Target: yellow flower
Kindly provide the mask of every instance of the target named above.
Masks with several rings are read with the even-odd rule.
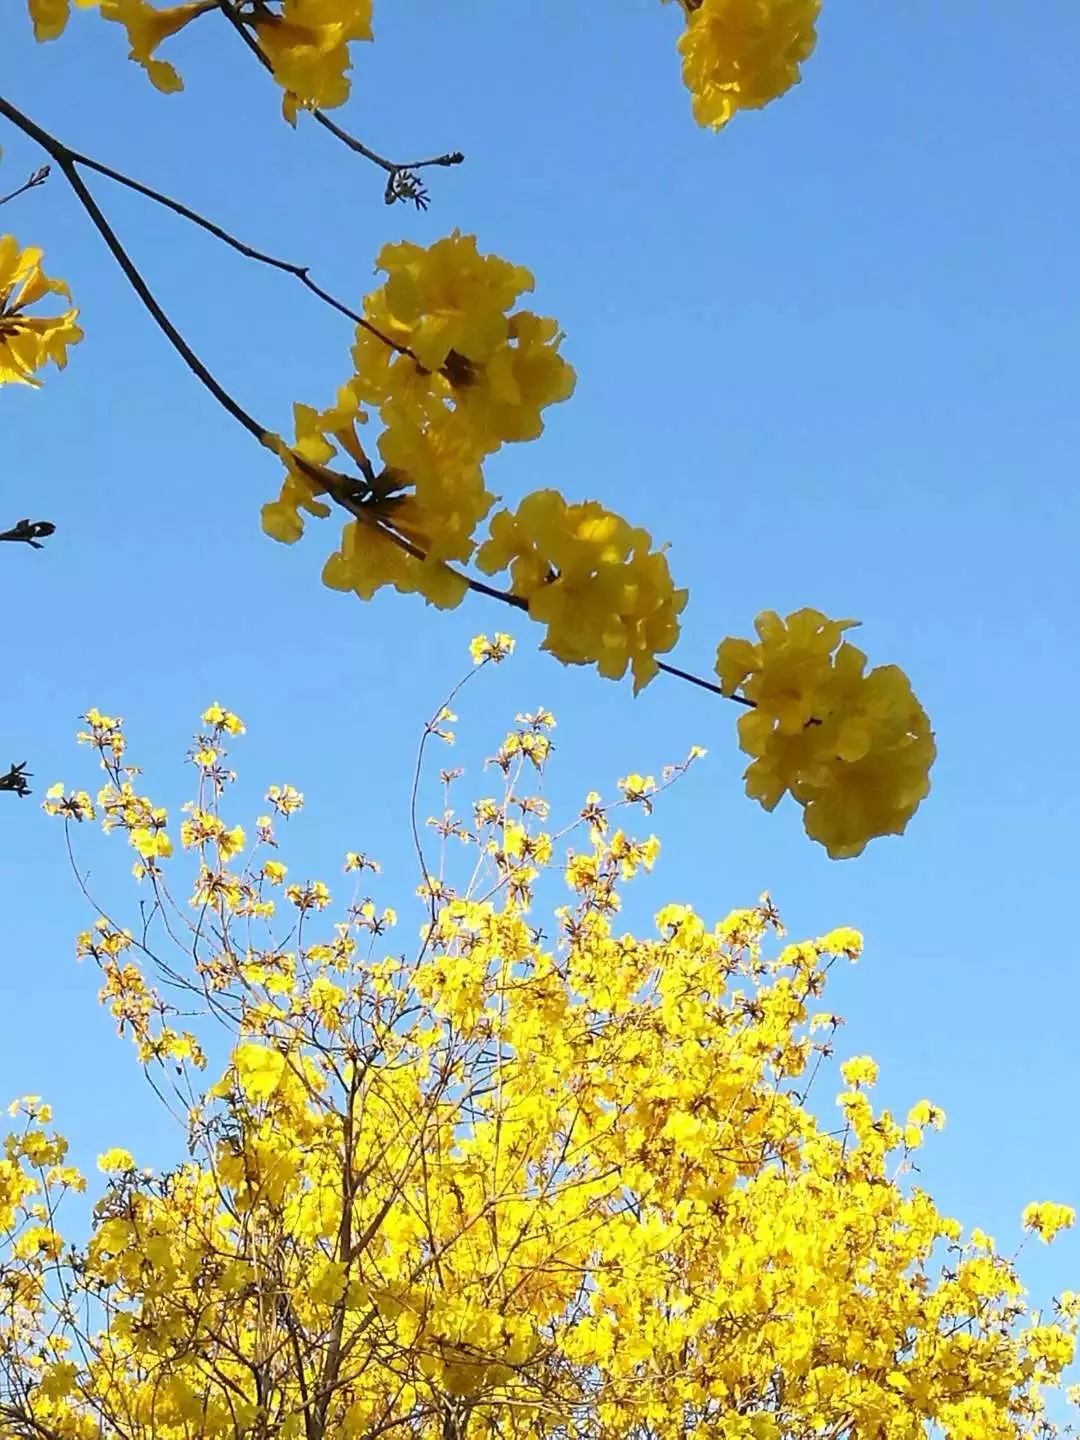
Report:
[[[124,1148],[114,1147],[98,1156],[97,1161],[98,1169],[107,1174],[130,1171],[135,1169],[135,1162],[130,1152]]]
[[[943,1129],[945,1122],[945,1113],[938,1107],[925,1099],[918,1102],[909,1112],[906,1123],[910,1126],[925,1127],[929,1125],[936,1129]]]
[[[443,562],[423,560],[410,554],[395,543],[386,529],[377,523],[357,520],[349,523],[343,529],[340,548],[328,558],[322,573],[323,583],[333,589],[352,591],[362,599],[369,600],[378,589],[388,585],[401,593],[421,593],[429,603],[445,609],[457,607],[467,592],[467,581]],[[430,537],[423,513],[414,500],[404,496],[395,503],[392,515],[393,529],[407,538],[415,534],[421,541]]]
[[[68,22],[70,13],[70,0],[28,0],[29,11],[32,22],[35,39],[42,42],[57,38],[64,30]],[[75,0],[76,5],[83,9],[97,4],[99,0]]]
[[[376,874],[382,870],[379,862],[372,859],[362,852],[347,852],[344,868],[346,872],[352,871],[361,872],[367,869]]]
[[[25,310],[50,293],[60,294],[70,300],[70,293],[64,281],[47,278],[41,267],[42,251],[34,246],[21,251],[13,235],[2,235],[0,239],[0,383],[20,383],[39,386],[33,374],[50,361],[61,369],[67,364],[67,347],[83,340],[83,332],[75,322],[79,312],[73,308],[55,316],[26,315]]]
[[[161,43],[201,15],[217,8],[216,0],[191,0],[185,3],[157,9],[146,0],[99,0],[102,18],[122,24],[126,29],[130,47],[129,58],[141,65],[156,88],[165,93],[177,92],[183,88],[183,81],[172,64],[155,58],[154,52]]]
[[[687,24],[677,46],[683,58],[683,81],[691,92],[694,116],[700,125],[721,129],[741,109],[760,109],[799,82],[801,63],[811,56],[816,43],[816,23],[822,0],[682,0]]]
[[[323,909],[330,903],[330,894],[325,884],[320,881],[314,881],[302,886],[298,884],[289,885],[286,890],[286,897],[300,910]]]
[[[656,791],[655,779],[651,776],[644,777],[637,773],[633,773],[617,781],[619,787],[628,803],[641,803],[648,814],[651,810],[651,797]]]
[[[373,507],[374,517],[413,540],[428,562],[470,560],[474,549],[473,535],[496,498],[485,489],[480,457],[469,433],[440,413],[421,426],[389,406],[382,415],[388,426],[378,438],[379,453],[386,465],[380,483],[401,494]]]
[[[95,810],[90,795],[85,791],[79,791],[66,794],[62,783],[58,783],[48,788],[42,809],[48,814],[82,822],[95,819]]]
[[[172,842],[164,831],[153,827],[136,825],[130,829],[130,843],[144,860],[155,860],[159,858],[166,858],[172,854]]]
[[[284,462],[287,473],[278,499],[262,508],[262,526],[265,532],[281,543],[292,544],[305,532],[300,510],[320,518],[327,518],[332,508],[316,496],[337,489],[338,477],[326,467],[340,448],[355,464],[362,466],[366,461],[355,427],[367,420],[366,414],[360,410],[348,386],[340,388],[336,405],[323,412],[301,403],[294,404],[295,443],[290,447],[277,436],[265,436],[264,441]]]
[[[470,446],[475,457],[494,452],[505,442],[536,438],[543,430],[541,411],[573,394],[575,373],[558,352],[562,337],[556,321],[512,308],[520,295],[534,287],[532,273],[499,257],[479,254],[476,237],[455,231],[426,248],[407,241],[383,246],[376,263],[388,276],[385,285],[365,298],[365,318],[393,347],[366,327],[358,327],[353,356],[356,373],[352,384],[362,402],[377,406],[390,429],[403,420],[412,426],[453,414],[461,443]]]
[[[270,63],[275,78],[285,91],[284,114],[293,123],[298,108],[333,108],[347,101],[351,88],[346,72],[352,67],[348,46],[351,41],[371,41],[372,0],[284,0],[279,16],[260,5],[252,21],[261,48]]]
[[[211,727],[216,731],[223,731],[232,735],[244,734],[245,726],[238,716],[231,712],[226,710],[215,701],[202,715],[202,723]]]
[[[515,643],[512,637],[503,633],[497,633],[491,640],[485,635],[478,635],[470,642],[469,651],[475,665],[479,665],[489,660],[495,663],[499,663],[513,653]]]
[[[1071,1228],[1075,1225],[1076,1213],[1072,1207],[1053,1202],[1030,1203],[1022,1213],[1022,1226],[1037,1233],[1044,1242],[1050,1243],[1061,1230]]]
[[[422,594],[429,603],[451,609],[463,600],[468,582],[449,566],[473,559],[476,532],[496,499],[485,486],[482,461],[507,441],[535,438],[543,429],[541,411],[572,393],[575,374],[558,352],[562,337],[555,322],[512,307],[534,283],[530,272],[496,256],[479,254],[475,237],[455,232],[426,248],[407,241],[383,247],[378,259],[387,281],[365,299],[365,322],[358,326],[353,355],[355,373],[327,411],[295,405],[296,440],[291,448],[269,433],[263,440],[285,462],[286,474],[279,496],[262,508],[262,526],[274,539],[292,544],[304,533],[303,511],[325,517],[330,509],[320,496],[329,494],[351,513],[338,548],[325,562],[322,577],[325,585],[369,599],[383,587]],[[382,427],[376,440],[380,467],[360,442],[360,428],[370,420],[367,406],[377,410]]]
[[[246,842],[245,832],[241,826],[237,825],[231,829],[222,828],[215,838],[219,855],[222,863],[226,863],[242,851]]]
[[[286,784],[282,786],[273,785],[268,788],[265,798],[281,816],[287,817],[302,810],[304,800],[303,794],[290,785]]]
[[[846,1083],[851,1087],[871,1086],[876,1083],[878,1076],[878,1066],[870,1056],[859,1056],[848,1060],[841,1065],[841,1073]]]
[[[281,1052],[253,1043],[242,1043],[235,1048],[232,1059],[234,1069],[242,1092],[250,1100],[256,1102],[270,1098],[281,1085],[285,1074],[286,1058]]]

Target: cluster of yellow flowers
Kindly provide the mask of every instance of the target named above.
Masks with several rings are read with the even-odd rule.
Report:
[[[291,447],[273,435],[266,440],[285,461],[287,473],[279,498],[263,508],[263,527],[273,538],[292,543],[303,531],[302,511],[324,517],[330,509],[319,496],[331,491],[354,515],[322,573],[325,584],[369,599],[384,584],[419,593],[441,607],[459,604],[469,582],[449,564],[469,562],[476,549],[476,531],[496,499],[485,487],[482,462],[506,442],[533,439],[543,431],[542,411],[572,394],[575,373],[558,351],[562,337],[555,321],[514,307],[521,294],[534,286],[530,272],[503,259],[479,254],[475,238],[456,232],[426,248],[410,243],[388,245],[378,257],[387,282],[367,298],[352,354],[355,370],[329,411],[295,406],[296,439]],[[652,550],[650,535],[592,501],[571,505],[554,489],[526,496],[515,513],[499,511],[475,559],[487,575],[510,569],[513,595],[548,630],[544,647],[568,664],[595,663],[603,675],[617,679],[631,669],[637,690],[657,673],[657,655],[673,648],[687,594],[674,586],[664,552]],[[383,425],[376,442],[382,464],[377,473],[359,437],[372,410]],[[349,479],[327,467],[339,456],[356,472]]]
[[[691,94],[693,113],[699,124],[715,129],[723,128],[740,109],[760,109],[786,92],[800,80],[800,64],[811,56],[816,44],[816,24],[822,0],[678,0],[685,14],[685,27],[677,46],[683,60],[683,79]]]
[[[548,627],[543,647],[566,664],[594,663],[605,678],[620,679],[630,667],[636,693],[658,673],[657,654],[671,650],[679,635],[678,616],[686,604],[688,591],[674,587],[665,553],[651,550],[651,536],[595,502],[569,504],[557,490],[543,490],[525,497],[515,513],[503,509],[492,518],[489,538],[480,549],[476,563],[489,575],[509,568],[513,593],[527,601],[530,616]]]
[[[606,804],[594,793],[570,826],[552,826],[543,799],[518,788],[532,769],[508,763],[501,800],[479,800],[456,831],[453,790],[435,828],[465,839],[446,869],[424,870],[422,939],[416,955],[378,939],[396,918],[361,891],[335,922],[325,884],[294,884],[280,931],[265,886],[280,886],[286,866],[265,858],[264,820],[240,870],[240,827],[203,769],[181,852],[144,878],[155,892],[131,932],[100,919],[76,947],[102,971],[101,997],[164,1097],[189,1118],[186,1159],[159,1177],[118,1144],[98,1158],[107,1179],[86,1245],[69,1247],[59,1229],[62,1196],[86,1186],[40,1100],[18,1102],[0,1165],[0,1360],[9,1378],[4,1421],[13,1435],[92,1437],[131,1433],[224,1440],[268,1427],[283,1440],[304,1440],[316,1376],[320,1433],[352,1438],[395,1429],[421,1440],[464,1440],[523,1440],[550,1433],[632,1435],[646,1419],[654,1440],[776,1440],[795,1435],[1018,1440],[1057,1434],[1047,1415],[1074,1354],[1080,1297],[1065,1291],[1047,1317],[1028,1309],[1017,1267],[981,1229],[964,1233],[910,1177],[915,1154],[944,1116],[925,1099],[899,1117],[871,1101],[878,1068],[866,1055],[846,1060],[837,1077],[840,1124],[822,1122],[809,1087],[829,1069],[840,1018],[819,1008],[833,961],[860,955],[862,938],[849,928],[788,945],[769,897],[709,925],[685,904],[663,906],[644,935],[615,924],[624,885],[655,861],[659,842],[615,827],[615,811],[638,818],[661,792],[646,775],[627,776]],[[1021,1222],[1047,1240],[1076,1219],[1070,1207],[1042,1201]],[[103,717],[86,732],[104,760],[123,749],[119,723]],[[545,875],[569,890],[570,902],[541,917],[533,909]],[[191,865],[198,924],[171,898],[179,868]],[[213,733],[195,739],[221,751],[242,725],[214,706]],[[211,1084],[200,1078],[225,1024],[230,1050]],[[345,864],[360,885],[374,864],[354,853]],[[516,738],[551,719],[523,716]]]
[[[38,386],[35,373],[51,361],[60,369],[67,365],[67,348],[83,339],[83,333],[76,323],[78,311],[72,307],[57,315],[27,314],[27,310],[49,294],[59,294],[70,300],[70,292],[63,280],[47,278],[41,266],[43,251],[35,247],[21,249],[13,235],[0,235],[0,383],[19,383]]]
[[[556,322],[514,307],[520,295],[535,285],[531,273],[498,257],[479,254],[475,237],[455,232],[426,248],[406,242],[385,246],[377,259],[388,280],[367,298],[352,354],[355,370],[329,411],[295,407],[296,441],[291,447],[270,436],[288,471],[279,498],[263,509],[263,527],[275,538],[288,542],[302,534],[301,508],[320,516],[329,510],[317,496],[327,490],[348,501],[355,516],[324,571],[325,584],[369,598],[383,584],[419,593],[443,607],[459,603],[467,584],[446,563],[469,561],[475,548],[475,531],[495,500],[484,485],[483,460],[507,441],[531,439],[543,432],[542,410],[572,394],[575,373],[559,353],[561,338]],[[378,413],[382,428],[376,443],[382,463],[377,472],[361,442],[358,429],[370,419],[367,407]],[[343,493],[343,477],[325,468],[339,454],[356,472]]]
[[[746,793],[771,811],[787,791],[803,806],[806,833],[823,844],[834,859],[858,855],[871,837],[901,833],[930,787],[929,772],[937,753],[930,723],[905,674],[897,666],[882,666],[865,673],[866,656],[842,637],[857,622],[832,620],[810,607],[783,618],[768,610],[756,618],[758,642],[727,637],[718,647],[716,669],[726,694],[739,691],[756,707],[738,720],[741,748],[754,759],[746,771]]]

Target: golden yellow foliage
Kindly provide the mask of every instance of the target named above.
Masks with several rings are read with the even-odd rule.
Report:
[[[329,887],[314,879],[290,886],[277,921],[269,816],[243,827],[225,811],[231,774],[221,763],[241,721],[214,706],[192,754],[215,750],[181,830],[185,850],[146,859],[142,882],[163,922],[133,935],[101,916],[77,945],[102,971],[102,995],[161,1093],[187,1114],[188,1156],[159,1176],[118,1147],[99,1158],[108,1179],[87,1244],[68,1249],[56,1228],[56,1202],[79,1181],[40,1101],[24,1101],[1,1163],[0,1363],[7,1378],[0,1431],[5,1437],[327,1437],[405,1432],[434,1440],[654,1436],[666,1440],[825,1435],[920,1440],[935,1426],[950,1437],[1031,1437],[1072,1354],[1079,1306],[1066,1294],[1052,1320],[1027,1312],[1016,1268],[980,1230],[965,1234],[911,1179],[911,1155],[942,1112],[920,1100],[902,1122],[870,1100],[878,1066],[862,1055],[841,1065],[838,1129],[811,1110],[810,1083],[828,1071],[839,1019],[821,1007],[830,966],[863,948],[852,929],[788,944],[769,898],[709,923],[685,905],[665,905],[641,935],[616,927],[623,888],[658,859],[656,836],[630,833],[700,753],[660,777],[632,773],[558,829],[526,781],[546,768],[550,713],[523,714],[494,757],[502,791],[458,812],[454,790],[433,826],[445,863],[422,862],[420,943],[390,937],[396,917],[361,888],[378,867],[359,851],[345,858],[356,890],[334,913]],[[93,712],[83,733],[108,773],[102,824],[131,836],[162,811],[134,791],[119,720]],[[1073,1219],[1066,1207],[1040,1203],[1023,1220],[1046,1239]],[[69,826],[91,817],[61,789],[46,806]],[[510,649],[500,636],[474,645],[478,673]],[[299,792],[279,784],[268,793],[280,816],[296,815]],[[170,899],[192,858],[192,909]],[[444,733],[445,705],[425,729],[426,745]],[[256,836],[248,850],[221,841],[244,832]],[[199,1078],[212,1053],[216,1079]]]

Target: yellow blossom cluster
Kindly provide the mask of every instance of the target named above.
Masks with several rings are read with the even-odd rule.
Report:
[[[492,638],[482,634],[475,637],[470,644],[470,654],[475,665],[479,665],[489,661],[496,664],[500,663],[511,655],[515,647],[515,643],[511,635],[498,631]]]
[[[559,353],[561,337],[556,322],[514,306],[521,294],[534,286],[531,273],[498,257],[479,253],[475,237],[455,232],[426,248],[407,242],[384,246],[377,262],[387,281],[366,298],[353,352],[355,372],[328,411],[295,406],[296,441],[290,446],[272,435],[266,441],[285,461],[287,473],[279,498],[263,508],[263,527],[273,537],[290,544],[304,531],[300,510],[321,517],[330,512],[319,496],[328,492],[354,514],[322,574],[326,585],[370,598],[382,586],[422,593],[429,602],[450,607],[462,600],[467,582],[448,565],[470,560],[475,548],[475,531],[495,500],[484,484],[483,461],[508,441],[532,439],[543,431],[541,411],[571,394],[575,373]],[[381,463],[377,469],[359,437],[371,410],[377,412],[382,426],[376,442]],[[350,479],[330,463],[349,465]]]
[[[557,490],[542,490],[525,497],[515,513],[503,509],[492,518],[489,538],[480,549],[476,562],[488,575],[509,569],[513,594],[527,602],[529,616],[548,627],[543,647],[567,664],[595,664],[604,677],[619,679],[630,669],[638,692],[658,671],[657,655],[672,649],[679,635],[678,617],[687,602],[687,591],[675,588],[663,550],[652,551],[650,535],[593,501],[569,504]]]
[[[937,753],[929,720],[903,671],[891,664],[865,672],[866,656],[843,637],[856,621],[834,621],[807,607],[784,618],[769,610],[756,617],[757,642],[729,637],[719,645],[716,668],[725,694],[740,694],[754,706],[738,720],[740,745],[753,759],[746,772],[746,793],[771,811],[787,791],[803,806],[805,830],[836,859],[860,854],[872,837],[901,833],[930,788],[929,772]]]
[[[103,972],[102,996],[164,1098],[189,1118],[185,1158],[160,1176],[143,1168],[118,1134],[98,1160],[106,1178],[86,1244],[68,1246],[60,1230],[63,1195],[84,1185],[40,1100],[20,1101],[0,1162],[0,1358],[6,1376],[4,1434],[50,1436],[225,1440],[260,1432],[304,1440],[317,1394],[319,1432],[348,1440],[394,1429],[422,1440],[506,1440],[648,1433],[659,1440],[845,1435],[897,1440],[1052,1437],[1048,1403],[1074,1353],[1080,1298],[1066,1291],[1049,1322],[1027,1308],[1019,1272],[981,1231],[965,1232],[906,1176],[926,1128],[941,1125],[941,1111],[921,1100],[902,1122],[870,1099],[878,1068],[866,1055],[847,1059],[838,1073],[840,1126],[820,1121],[811,1086],[828,1074],[839,1018],[820,1008],[831,964],[863,947],[850,928],[788,945],[769,897],[709,924],[685,904],[665,905],[641,934],[614,925],[624,887],[656,861],[659,843],[608,821],[621,806],[629,822],[663,792],[647,775],[626,775],[607,802],[591,793],[578,820],[557,829],[510,759],[504,795],[474,805],[460,865],[425,869],[420,947],[379,943],[395,916],[365,896],[334,920],[325,884],[294,885],[282,930],[247,904],[269,865],[257,844],[227,884],[218,839],[241,828],[205,779],[190,811],[196,928],[158,875],[133,937],[102,919],[77,945]],[[228,1029],[228,1054],[207,1086],[198,1034],[177,1030],[147,971],[155,966],[191,1025]],[[1068,1207],[1038,1203],[1022,1219],[1046,1239],[1073,1219]],[[543,879],[559,881],[569,902],[535,913]],[[346,863],[359,877],[374,866],[355,851]],[[516,737],[551,722],[523,715]],[[452,795],[438,825],[453,834]]]
[[[534,289],[535,279],[526,268],[478,251],[475,237],[456,231],[426,248],[407,241],[384,246],[376,263],[388,280],[365,300],[366,325],[358,329],[353,353],[358,399],[377,407],[389,427],[399,407],[427,420],[452,414],[480,454],[492,454],[505,441],[534,439],[543,431],[541,411],[573,393],[574,372],[558,352],[562,336],[555,321],[514,307],[521,295]]]
[[[760,109],[786,92],[800,80],[800,65],[812,54],[816,43],[816,24],[822,0],[679,0],[685,16],[685,27],[677,46],[683,61],[683,79],[692,96],[693,114],[700,125],[722,129],[740,109]]]
[[[63,280],[47,278],[41,266],[43,252],[34,246],[21,249],[13,235],[0,235],[0,384],[17,383],[39,386],[35,373],[51,362],[61,369],[67,364],[67,348],[83,339],[83,333],[76,323],[78,311],[72,307],[57,315],[28,314],[27,310],[49,294],[58,294],[70,300],[70,292]]]

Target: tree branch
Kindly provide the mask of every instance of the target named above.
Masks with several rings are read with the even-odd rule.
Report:
[[[176,211],[240,251],[296,275],[304,270],[257,252],[185,206],[75,152],[0,95],[0,114],[43,148],[55,162],[148,313],[190,371],[233,418],[262,445],[272,439],[272,432],[267,431],[222,385],[194,351],[161,306],[88,189],[77,168],[82,163]],[[293,452],[293,462],[324,494],[359,521],[370,526],[402,550],[421,561],[427,558],[424,552],[401,535],[383,525],[362,499],[369,489],[366,482],[312,465]],[[527,613],[529,604],[524,598],[448,567],[471,591]],[[729,695],[715,683],[659,660],[659,670],[736,703],[753,708],[753,702],[738,694]],[[230,0],[218,0],[227,15]],[[241,22],[234,16],[232,21],[247,35]],[[31,536],[18,536],[33,544]]]
[[[310,111],[315,121],[351,150],[386,172],[388,177],[384,195],[385,203],[392,204],[399,200],[411,200],[421,211],[428,207],[428,195],[415,173],[424,168],[453,166],[463,163],[465,157],[461,151],[448,152],[428,159],[406,162],[391,161],[372,149],[328,117],[322,109],[315,108]],[[217,0],[218,7],[248,49],[268,72],[273,73],[272,64],[255,37],[248,29],[233,0]]]
[[[0,197],[0,207],[32,189],[37,188],[45,183],[50,173],[49,165],[44,165],[30,175],[25,182],[14,190]]]
[[[275,257],[250,245],[232,234],[214,221],[180,201],[92,157],[64,146],[73,165],[94,171],[185,219],[245,257],[295,277],[316,297],[396,351],[414,357],[410,348],[401,346],[361,315],[310,278],[309,267]]]
[[[196,376],[233,418],[262,443],[267,432],[222,386],[194,352],[163,310],[97,204],[78,171],[72,151],[0,95],[0,113],[41,146],[55,162],[64,175],[86,213],[116,260],[132,288],[173,347]]]

